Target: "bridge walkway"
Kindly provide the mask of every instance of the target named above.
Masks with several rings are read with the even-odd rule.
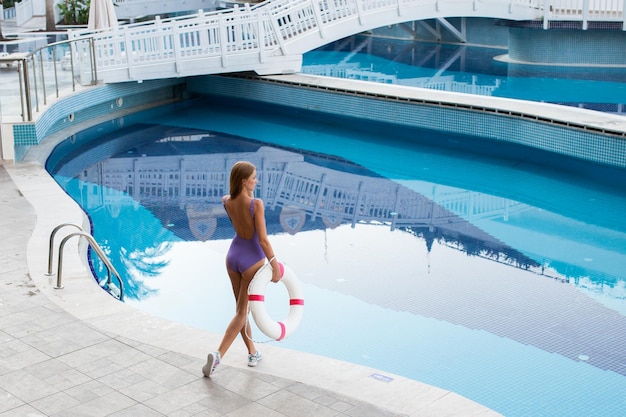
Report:
[[[357,0],[269,0],[255,5],[236,6],[226,10],[206,12],[170,19],[162,19],[94,31],[70,31],[70,38],[76,41],[71,51],[74,66],[85,76],[91,75],[95,70],[99,81],[110,83],[247,71],[254,71],[260,75],[295,73],[300,71],[304,53],[348,36],[388,25],[437,18],[447,29],[463,35],[445,19],[453,17],[473,17],[492,18],[516,21],[539,21],[545,29],[554,21],[580,21],[584,30],[590,21],[621,22],[624,28],[623,1],[563,0]]]

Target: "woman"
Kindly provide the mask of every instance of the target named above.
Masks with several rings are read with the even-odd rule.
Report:
[[[264,265],[267,258],[272,268],[272,282],[278,282],[281,278],[278,263],[267,235],[263,201],[253,198],[253,192],[257,184],[256,167],[250,162],[241,161],[234,164],[230,176],[230,194],[223,197],[222,202],[235,230],[235,234],[226,258],[226,268],[230,278],[236,301],[236,312],[225,333],[217,351],[209,353],[206,365],[202,369],[204,375],[209,377],[214,371],[238,334],[241,334],[248,351],[248,366],[256,366],[261,357],[250,337],[250,327],[247,321],[248,307],[248,287],[255,274]]]

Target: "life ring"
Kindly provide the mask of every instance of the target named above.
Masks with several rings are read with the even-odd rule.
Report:
[[[248,290],[248,296],[249,306],[254,320],[258,328],[267,336],[277,341],[282,340],[293,332],[298,326],[301,320],[303,314],[304,302],[303,293],[298,280],[292,269],[286,265],[278,263],[281,267],[282,277],[281,282],[285,285],[290,297],[290,305],[287,317],[281,322],[277,322],[272,319],[267,312],[265,306],[265,295],[266,288],[272,277],[272,268],[267,264],[257,271],[250,284]]]

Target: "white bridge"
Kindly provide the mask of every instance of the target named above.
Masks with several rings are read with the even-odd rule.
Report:
[[[464,34],[445,19],[452,17],[478,17],[522,21],[540,21],[546,30],[553,21],[580,21],[584,30],[590,21],[620,22],[626,30],[623,11],[626,0],[267,0],[252,7],[248,4],[222,11],[204,12],[173,19],[156,19],[152,22],[133,24],[96,31],[70,31],[70,39],[84,39],[74,43],[71,51],[73,64],[80,72],[97,71],[98,80],[109,83],[246,71],[254,71],[260,75],[300,72],[303,53],[348,36],[388,25],[435,18],[447,29],[454,33],[462,40]]]

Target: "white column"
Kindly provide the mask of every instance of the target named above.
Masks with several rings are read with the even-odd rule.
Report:
[[[14,161],[15,157],[14,150],[14,145],[13,124],[6,123],[0,123],[0,160]]]

